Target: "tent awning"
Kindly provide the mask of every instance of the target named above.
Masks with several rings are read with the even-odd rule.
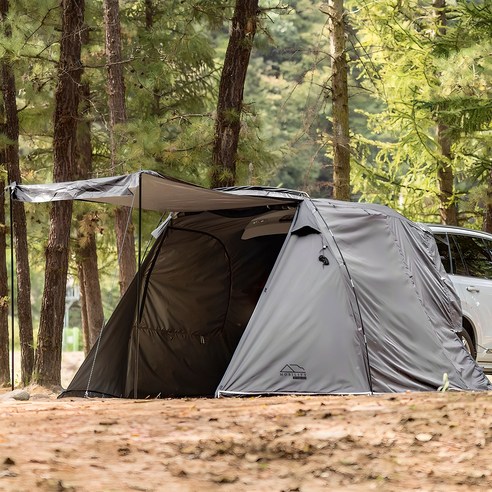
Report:
[[[57,183],[32,185],[19,185],[13,182],[10,186],[12,200],[35,203],[69,200],[76,200],[98,202],[162,212],[172,211],[179,212],[190,212],[212,210],[237,209],[278,204],[300,200],[299,196],[282,195],[278,193],[266,193],[262,196],[252,196],[217,190],[212,190],[162,175],[153,171],[141,171],[127,175]],[[142,203],[139,202],[139,194],[142,198]]]

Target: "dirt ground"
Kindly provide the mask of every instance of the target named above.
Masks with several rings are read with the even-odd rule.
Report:
[[[149,400],[57,399],[43,388],[29,388],[29,401],[0,400],[0,490],[11,491],[224,491],[359,491],[380,490],[403,491],[483,491],[492,490],[492,393],[408,393],[379,396],[270,397],[266,398]]]

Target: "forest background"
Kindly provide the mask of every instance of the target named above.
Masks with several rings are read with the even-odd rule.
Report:
[[[342,9],[344,60],[347,64],[350,177],[350,199],[388,204],[412,220],[448,223],[492,231],[492,3],[488,1],[417,0],[331,1],[325,4],[313,0],[257,1],[252,25],[251,50],[238,123],[239,137],[233,180],[236,185],[268,185],[303,190],[314,196],[333,197],[334,130],[332,112],[334,85],[332,38],[336,7]],[[214,164],[221,79],[232,34],[231,23],[241,6],[254,5],[250,0],[41,0],[36,2],[0,0],[2,95],[0,107],[0,146],[4,182],[38,183],[127,173],[147,168],[205,186],[217,183]],[[15,315],[19,330],[16,339],[22,354],[21,383],[59,384],[66,277],[81,285],[80,323],[84,328],[86,349],[94,343],[101,326],[125,288],[118,257],[125,238],[119,237],[119,225],[127,222],[124,211],[78,204],[71,208],[14,205],[10,213],[6,202],[1,208],[0,272],[0,381],[10,384],[8,314],[11,307],[7,273],[10,259],[9,221],[29,232],[15,236],[17,305]],[[147,237],[160,218],[147,213],[141,236]],[[135,270],[135,248],[130,236],[131,266],[126,278]],[[70,168],[71,155],[77,164]]]

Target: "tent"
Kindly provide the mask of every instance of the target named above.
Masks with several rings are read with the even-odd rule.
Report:
[[[385,206],[311,198],[300,192],[273,188],[243,187],[209,190],[144,170],[132,175],[47,185],[11,186],[12,199],[33,202],[74,199],[103,202],[161,211],[173,211],[155,233],[156,239],[132,283],[101,332],[99,339],[62,396],[155,397],[210,396],[273,394],[365,394],[391,392],[437,390],[447,373],[451,390],[491,390],[488,379],[466,351],[458,335],[461,328],[460,302],[441,264],[432,234]]]

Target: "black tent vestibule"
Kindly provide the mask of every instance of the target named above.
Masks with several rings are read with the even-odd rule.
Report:
[[[429,232],[385,206],[309,198],[306,194],[289,190],[258,187],[240,187],[211,190],[160,175],[148,170],[130,175],[46,185],[11,186],[11,199],[32,202],[80,199],[172,213],[156,233],[157,238],[134,279],[74,379],[61,396],[151,397],[276,394],[355,394],[436,390],[446,373],[451,390],[491,390],[489,380],[466,351],[458,335],[461,328],[460,302],[441,264],[435,243]]]

